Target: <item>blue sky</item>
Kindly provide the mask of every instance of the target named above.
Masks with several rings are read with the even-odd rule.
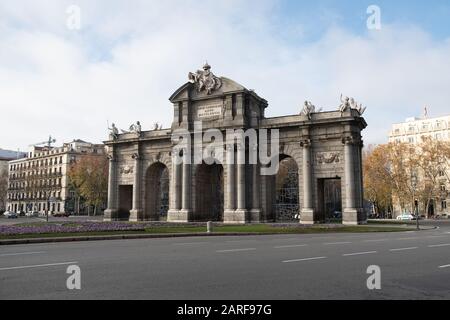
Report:
[[[172,113],[168,97],[187,80],[187,73],[201,67],[207,59],[216,75],[231,78],[269,100],[268,117],[299,113],[303,101],[308,100],[328,111],[338,107],[340,94],[351,96],[368,107],[365,117],[369,125],[364,134],[365,143],[385,143],[391,124],[412,116],[419,116],[426,105],[431,116],[448,115],[450,96],[450,4],[449,0],[421,1],[331,1],[226,0],[222,1],[174,0],[158,1],[136,0],[132,2],[121,0],[23,0],[0,2],[0,122],[3,132],[14,132],[0,135],[0,148],[26,150],[29,143],[44,140],[51,134],[57,138],[58,144],[78,138],[98,143],[107,137],[106,122],[116,122],[122,129],[139,119],[147,130],[158,120],[166,127],[171,125]],[[366,25],[368,5],[378,5],[381,11],[381,30],[368,30]],[[67,29],[67,9],[72,4],[80,8],[82,28],[74,30]]]
[[[290,23],[295,23],[299,21],[306,21],[310,24],[307,31],[306,38],[310,40],[315,40],[321,36],[327,29],[333,25],[337,25],[350,30],[356,34],[364,35],[367,31],[365,28],[367,18],[366,11],[367,7],[371,5],[376,5],[380,7],[382,11],[382,17],[383,23],[390,24],[407,25],[414,25],[420,27],[429,32],[437,39],[444,39],[448,38],[450,31],[450,25],[449,21],[450,13],[450,2],[446,0],[414,1],[408,0],[333,0],[309,1],[291,1],[285,0],[280,2],[279,6],[280,12],[278,13],[280,21],[287,21]]]

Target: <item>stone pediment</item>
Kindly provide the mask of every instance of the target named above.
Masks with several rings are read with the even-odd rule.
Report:
[[[220,77],[221,85],[220,87],[212,91],[208,94],[207,90],[199,90],[197,84],[190,82],[188,82],[175,91],[173,95],[168,99],[172,102],[187,100],[199,100],[212,98],[225,95],[223,94],[238,92],[247,91],[245,87],[230,79],[224,77]]]

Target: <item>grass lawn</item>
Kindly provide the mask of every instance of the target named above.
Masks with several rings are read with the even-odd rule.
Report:
[[[325,233],[354,233],[377,232],[398,232],[414,230],[415,229],[397,226],[381,225],[375,225],[371,223],[371,225],[357,226],[327,225],[315,225],[311,226],[291,225],[284,225],[280,226],[272,224],[225,225],[214,226],[213,233],[240,233],[271,234],[302,234]],[[151,234],[206,233],[206,226],[193,225],[195,226],[185,225],[176,226],[172,224],[166,225],[151,226],[147,227],[142,231],[110,231],[59,233],[34,233],[15,235],[5,235],[0,234],[0,240],[13,239],[36,238],[63,237],[76,237],[93,236],[116,235]]]

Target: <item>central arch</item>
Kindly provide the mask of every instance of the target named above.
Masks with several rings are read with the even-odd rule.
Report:
[[[151,165],[147,170],[145,178],[145,186],[144,209],[144,220],[159,221],[163,221],[167,220],[167,214],[169,206],[169,172],[167,166],[160,162],[158,162]]]
[[[221,164],[214,164],[208,165],[204,162],[197,166],[195,181],[195,186],[196,190],[195,195],[195,212],[194,221],[223,221],[224,211],[224,190],[223,167]]]
[[[297,162],[291,157],[283,154],[279,156],[279,169],[275,179],[275,198],[273,204],[273,208],[275,221],[293,221],[297,220],[300,209],[299,204],[299,179]]]

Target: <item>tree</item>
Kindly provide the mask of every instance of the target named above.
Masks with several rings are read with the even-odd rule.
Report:
[[[6,206],[6,202],[8,187],[8,170],[4,170],[0,169],[0,210],[4,210]]]
[[[448,172],[450,157],[450,142],[437,140],[430,137],[422,137],[422,141],[415,150],[417,162],[419,179],[420,183],[419,184],[420,195],[425,204],[425,211],[428,216],[431,200],[441,197],[441,186],[446,184],[450,181]]]
[[[392,143],[377,146],[374,150],[365,151],[363,163],[365,196],[374,204],[375,209],[385,210],[388,205],[394,203],[399,205],[401,210],[410,209],[412,213],[415,212],[416,202],[423,203],[427,214],[432,200],[438,198],[444,198],[448,195],[444,186],[449,183],[450,142],[436,140],[429,137],[423,137],[421,143],[414,145],[406,143]],[[414,184],[413,180],[417,180],[417,184]]]
[[[415,204],[414,194],[415,192],[413,182],[413,177],[417,172],[418,169],[416,149],[412,145],[405,143],[397,143],[389,143],[386,147],[386,154],[388,158],[388,162],[387,173],[392,181],[393,191],[393,195],[398,202],[402,211],[410,206],[411,212],[413,212]]]
[[[86,155],[82,157],[70,167],[68,175],[69,176],[70,184],[76,194],[82,197],[89,206],[94,206],[94,214],[96,214],[98,207],[105,203],[107,199],[108,177],[108,163],[106,157],[94,155]]]
[[[379,145],[378,147],[366,149],[363,155],[363,160],[364,188],[366,199],[370,201],[373,205],[374,213],[378,215],[387,213],[392,206],[392,195],[393,187],[391,177],[389,173],[389,159],[387,156],[386,145]]]

